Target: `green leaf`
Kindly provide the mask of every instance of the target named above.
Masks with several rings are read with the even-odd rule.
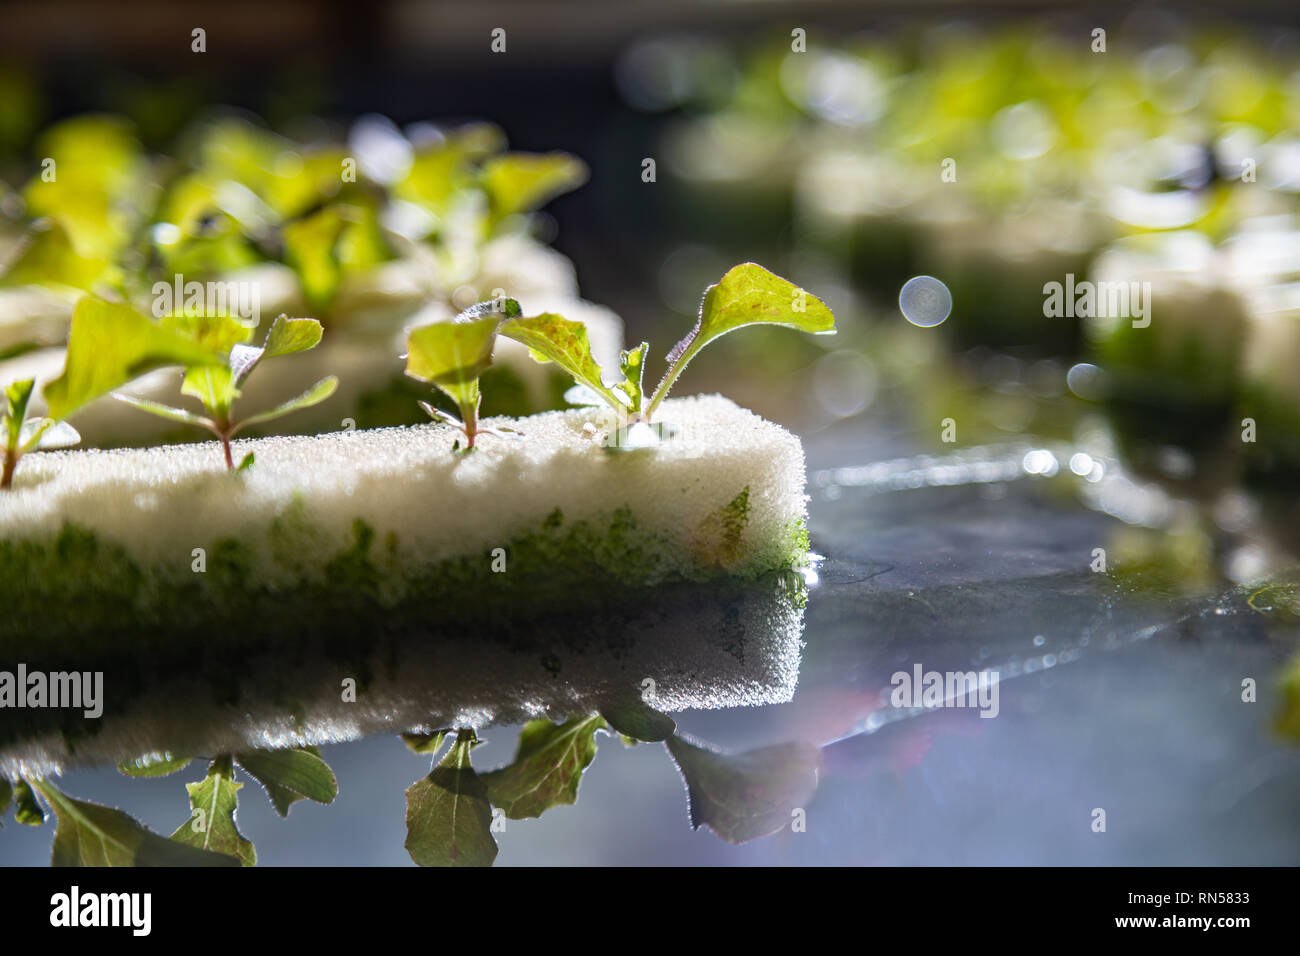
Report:
[[[170,753],[154,753],[130,760],[124,760],[118,764],[118,770],[126,776],[150,778],[165,776],[183,769],[192,762],[193,757],[186,755],[174,755]]]
[[[468,311],[452,322],[438,322],[416,327],[409,332],[406,374],[412,378],[442,386],[466,385],[476,380],[491,363],[496,334],[503,316],[499,313],[486,318],[466,318]]]
[[[782,278],[753,263],[744,263],[729,270],[717,283],[706,290],[701,307],[700,317],[692,331],[675,346],[667,357],[669,366],[646,411],[648,416],[658,406],[679,374],[702,348],[722,335],[748,325],[769,324],[788,327],[815,334],[829,334],[835,331],[833,313],[822,301]]]
[[[696,746],[675,735],[667,739],[667,747],[687,784],[690,820],[693,830],[706,823],[721,838],[732,843],[741,843],[776,832],[791,822],[794,808],[806,808],[817,787],[821,763],[820,750],[811,744],[796,742],[780,744],[733,755],[726,755]]]
[[[586,328],[582,323],[568,320],[559,315],[547,313],[533,317],[511,319],[500,326],[499,333],[527,346],[534,359],[543,362],[554,362],[575,378],[576,382],[595,391],[616,410],[626,410],[631,406],[628,396],[620,396],[604,385],[600,368],[593,357]]]
[[[339,254],[339,241],[348,223],[335,208],[325,208],[310,216],[291,222],[283,228],[283,235],[286,261],[296,273],[307,301],[315,308],[323,308],[332,300],[342,280],[342,270]]]
[[[197,398],[214,419],[224,420],[228,418],[230,409],[239,392],[234,386],[231,369],[217,366],[205,366],[188,369],[182,382],[181,393]]]
[[[480,174],[480,181],[488,195],[493,221],[497,222],[509,216],[533,210],[556,196],[582,185],[588,177],[586,166],[578,158],[564,153],[557,152],[546,154],[512,153],[486,160]]]
[[[424,205],[441,215],[457,192],[472,182],[473,163],[484,156],[500,151],[505,146],[505,137],[497,127],[487,124],[473,124],[448,132],[437,146],[422,150],[416,155],[406,176],[395,188],[399,196]]]
[[[274,807],[282,817],[287,816],[291,804],[305,798],[324,804],[330,804],[338,794],[338,784],[332,770],[314,750],[306,748],[260,750],[234,754],[234,761],[259,782],[265,789]]]
[[[239,464],[234,470],[238,472],[249,470],[255,465],[255,453],[249,451],[241,460]]]
[[[312,349],[322,340],[322,326],[318,320],[310,318],[290,318],[282,314],[274,320],[261,348],[244,345],[236,345],[231,349],[230,363],[235,386],[240,387],[251,372],[262,359],[295,353]]]
[[[158,323],[159,327],[201,347],[205,351],[224,356],[228,354],[235,345],[246,342],[252,334],[252,328],[242,319],[236,316],[221,314],[205,314],[193,315],[182,313],[173,313],[161,317]]]
[[[51,866],[238,866],[240,862],[232,857],[195,848],[164,838],[150,831],[122,811],[66,796],[47,781],[42,780],[32,783],[54,810],[57,820],[51,860]]]
[[[15,820],[21,824],[32,826],[41,826],[45,821],[45,812],[37,800],[28,782],[20,779],[14,788],[15,814]]]
[[[0,777],[0,817],[1,819],[11,803],[13,795],[13,786],[6,778]]]
[[[401,733],[401,738],[407,747],[413,752],[419,754],[435,755],[441,748],[450,730],[439,730],[432,733],[425,734],[421,733]]]
[[[89,290],[104,273],[109,264],[107,258],[79,254],[63,225],[52,219],[46,218],[37,220],[15,246],[4,263],[0,263],[0,286],[40,285],[45,286],[65,286],[72,289]]]
[[[61,420],[88,402],[151,370],[170,365],[199,366],[223,364],[225,357],[160,327],[130,306],[112,303],[92,296],[85,296],[79,300],[73,311],[65,368],[60,377],[46,386],[44,392],[51,418]]]
[[[5,427],[5,447],[13,452],[20,447],[22,429],[31,395],[35,384],[33,378],[14,382],[5,388],[4,395],[6,402],[6,409],[4,417]]]
[[[329,398],[337,389],[339,382],[337,376],[328,376],[315,384],[299,395],[269,410],[251,416],[238,423],[231,431],[232,436],[247,427],[276,419],[292,412],[314,406]]]
[[[215,429],[215,423],[210,419],[192,412],[122,393],[113,393],[113,398],[133,407],[167,419],[211,429]]]
[[[632,412],[640,412],[643,400],[643,386],[644,362],[649,346],[647,342],[643,342],[634,349],[620,351],[620,369],[623,379],[616,387],[628,397]]]
[[[676,725],[672,718],[651,708],[638,698],[630,697],[601,705],[600,714],[612,729],[624,736],[645,742],[663,742],[675,733]]]
[[[424,778],[411,785],[406,791],[406,813],[407,837],[404,845],[414,862],[422,866],[490,866],[499,851],[491,830],[492,812],[486,786],[471,767],[470,751],[479,743],[472,730],[459,730],[455,741],[441,762]]]
[[[26,421],[20,432],[20,452],[25,453],[34,449],[47,450],[72,447],[80,443],[82,437],[72,426],[65,422],[58,422],[48,418]]]
[[[514,763],[483,776],[492,804],[503,809],[510,819],[520,819],[539,816],[553,806],[575,803],[582,774],[596,756],[595,732],[606,727],[605,721],[599,714],[573,718],[559,725],[545,719],[531,721],[523,727]]]
[[[238,792],[243,785],[232,780],[230,757],[213,760],[204,781],[186,784],[190,799],[191,817],[170,836],[172,840],[199,849],[228,855],[237,859],[245,866],[255,866],[256,854],[253,844],[239,832],[235,818],[238,802]]]

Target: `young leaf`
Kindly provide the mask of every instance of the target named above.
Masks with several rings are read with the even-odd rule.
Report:
[[[151,778],[165,776],[183,769],[192,762],[193,757],[185,755],[175,755],[168,753],[146,755],[136,759],[120,761],[117,769],[126,776]]]
[[[262,359],[295,353],[312,349],[322,340],[322,326],[318,320],[310,318],[290,318],[282,314],[274,320],[261,348],[240,344],[233,346],[230,356],[230,365],[235,387],[240,387],[251,372]]]
[[[500,326],[499,334],[526,345],[535,360],[554,362],[575,378],[576,382],[596,392],[616,410],[627,410],[630,406],[629,396],[618,394],[603,384],[600,368],[593,357],[586,328],[582,323],[568,320],[558,315],[548,313],[532,317],[511,319]]]
[[[693,830],[706,823],[720,838],[732,843],[742,843],[778,831],[791,822],[794,808],[805,808],[816,790],[821,763],[820,750],[811,744],[796,742],[775,745],[733,755],[725,755],[696,746],[675,735],[667,740],[666,745],[687,785],[690,820]]]
[[[234,756],[235,762],[262,785],[276,810],[282,817],[287,816],[291,804],[305,798],[324,804],[330,804],[338,794],[338,784],[332,770],[313,750],[302,748],[275,750],[261,750],[239,753]]]
[[[630,697],[605,703],[600,709],[600,714],[612,729],[624,736],[645,742],[662,742],[675,734],[676,724],[672,718],[651,708],[638,698]]]
[[[93,296],[83,296],[74,308],[64,370],[60,377],[46,386],[44,392],[51,418],[61,420],[86,403],[153,369],[170,365],[201,366],[224,364],[224,357],[155,324],[130,306],[108,302]]]
[[[205,417],[192,412],[115,391],[111,397],[136,408],[164,418],[187,424],[195,425],[211,429],[215,429],[215,423]]]
[[[479,742],[472,730],[459,730],[455,741],[441,762],[424,778],[411,785],[406,792],[406,811],[407,837],[404,845],[414,862],[422,866],[490,866],[499,851],[492,833],[492,810],[485,785],[471,767],[470,752]]]
[[[15,817],[16,821],[22,824],[32,826],[41,826],[45,821],[45,813],[42,807],[35,797],[30,785],[26,780],[20,779],[14,787]]]
[[[490,364],[500,316],[452,322],[437,322],[412,329],[409,335],[406,374],[412,378],[442,386],[462,386],[476,380]]]
[[[26,416],[27,409],[35,384],[32,378],[11,383],[4,391],[6,410],[4,415],[5,433],[5,447],[13,452],[21,446],[21,435]]]
[[[47,418],[25,421],[20,432],[20,452],[25,453],[34,449],[49,450],[72,447],[80,443],[81,435],[68,423]]]
[[[230,757],[224,757],[212,762],[205,779],[200,782],[185,784],[190,797],[191,817],[171,835],[171,839],[188,846],[234,857],[245,866],[255,866],[256,856],[254,846],[238,830],[235,818],[238,802],[238,792],[243,785],[232,780]]]
[[[412,752],[419,754],[435,755],[441,748],[449,732],[448,730],[439,730],[429,734],[417,733],[401,733],[401,739]]]
[[[744,326],[756,324],[773,324],[816,334],[834,333],[834,317],[830,309],[819,299],[754,263],[745,263],[734,267],[705,292],[698,321],[692,331],[675,346],[667,357],[669,368],[657,388],[646,411],[650,415],[663,399],[677,377],[695,355],[705,346],[722,335]]]
[[[615,387],[628,397],[633,412],[640,412],[643,400],[643,389],[644,359],[649,347],[648,342],[643,342],[633,350],[620,350],[620,371],[624,379]]]
[[[585,164],[574,156],[557,152],[548,154],[511,153],[487,160],[481,169],[480,180],[488,195],[494,221],[498,222],[511,215],[529,211],[540,206],[552,198],[578,187],[586,181],[588,173]]]
[[[594,736],[596,731],[606,727],[606,722],[599,714],[574,718],[560,725],[544,719],[531,721],[522,729],[514,763],[482,776],[492,804],[503,809],[510,819],[520,819],[539,816],[550,807],[575,803],[582,774],[595,757],[596,747]]]
[[[115,809],[75,799],[64,794],[47,781],[39,780],[32,784],[54,810],[57,820],[51,860],[51,866],[239,866],[239,861],[232,857],[195,848],[164,838],[148,830],[128,815]]]
[[[255,452],[248,452],[241,460],[235,471],[240,472],[249,470],[255,466]]]
[[[329,398],[337,389],[339,382],[337,376],[328,376],[315,384],[301,394],[269,410],[255,414],[243,420],[229,431],[232,436],[246,427],[270,421],[295,411],[314,406]]]

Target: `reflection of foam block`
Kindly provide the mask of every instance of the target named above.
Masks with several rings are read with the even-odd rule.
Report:
[[[372,735],[471,725],[479,728],[596,711],[606,703],[642,698],[662,713],[789,702],[795,692],[800,666],[803,591],[797,576],[786,573],[754,581],[680,585],[656,589],[650,597],[589,614],[566,615],[518,628],[477,629],[460,637],[432,636],[416,631],[378,640],[371,629],[346,642],[275,643],[254,654],[223,655],[199,669],[190,653],[161,666],[152,658],[146,668],[130,659],[102,663],[104,714],[87,720],[80,711],[35,710],[5,711],[0,722],[0,776],[44,774],[158,752],[215,753],[306,744],[325,744]],[[349,677],[358,684],[356,700],[343,700],[340,691]]]
[[[132,450],[41,453],[23,460],[12,491],[0,496],[0,600],[8,620],[0,638],[2,652],[66,643],[87,650],[153,633],[171,641],[220,633],[224,642],[333,626],[406,602],[420,605],[426,618],[475,625],[485,616],[543,614],[666,582],[729,576],[747,578],[801,562],[806,550],[803,453],[797,437],[718,396],[669,400],[659,414],[680,432],[655,449],[612,452],[602,443],[617,423],[607,409],[547,413],[512,422],[526,434],[520,441],[485,434],[469,457],[452,454],[453,431],[434,425],[234,442],[235,461],[252,452],[257,464],[249,471],[227,474],[215,443]]]

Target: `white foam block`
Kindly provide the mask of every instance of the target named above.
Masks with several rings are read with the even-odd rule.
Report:
[[[657,419],[678,426],[680,434],[651,450],[610,453],[602,443],[617,421],[609,409],[573,409],[507,422],[526,434],[522,441],[482,435],[476,452],[462,458],[450,451],[457,432],[439,425],[235,441],[235,461],[252,451],[257,465],[242,473],[228,473],[217,443],[137,449],[38,453],[22,460],[12,492],[0,495],[0,537],[11,540],[50,541],[69,523],[121,548],[148,574],[188,574],[193,550],[234,538],[253,562],[260,580],[273,587],[322,580],[327,562],[353,545],[358,521],[373,529],[380,571],[395,596],[439,561],[466,555],[488,556],[559,511],[566,529],[584,520],[600,530],[620,511],[632,518],[646,580],[715,571],[748,576],[799,562],[806,547],[803,452],[797,437],[718,395],[664,402]]]

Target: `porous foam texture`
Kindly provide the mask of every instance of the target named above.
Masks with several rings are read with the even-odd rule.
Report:
[[[619,589],[722,575],[749,577],[800,563],[806,553],[804,459],[798,438],[718,395],[667,401],[657,417],[680,432],[653,450],[610,452],[603,442],[618,422],[608,409],[586,408],[483,423],[518,427],[524,439],[481,435],[476,452],[460,457],[450,451],[458,433],[440,425],[235,441],[235,461],[252,452],[257,463],[250,470],[228,474],[217,443],[132,450],[55,452],[29,455],[20,465],[12,491],[0,496],[0,593],[22,631],[41,633],[52,615],[88,615],[79,631],[113,630],[92,615],[117,615],[123,625],[168,621],[174,612],[239,614],[240,606],[284,592],[318,594],[303,607],[350,606],[364,598],[383,608],[413,598],[428,605],[431,617],[461,600],[466,619],[502,611],[501,604],[574,606]]]

